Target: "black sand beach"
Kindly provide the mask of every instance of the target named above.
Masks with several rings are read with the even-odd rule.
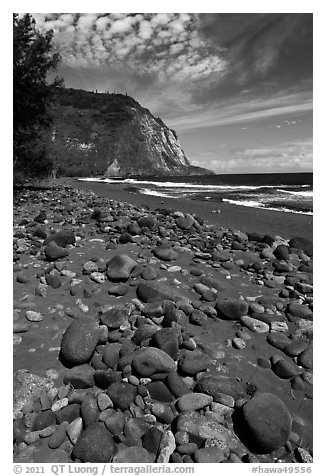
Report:
[[[14,462],[49,462],[196,463],[281,462],[308,463],[312,461],[312,353],[313,317],[312,280],[313,265],[311,244],[312,222],[310,217],[219,204],[220,213],[212,213],[211,204],[143,196],[123,190],[121,186],[80,182],[62,178],[51,188],[15,190],[14,198]],[[287,242],[282,239],[301,235],[301,240]],[[174,209],[156,213],[155,208]]]

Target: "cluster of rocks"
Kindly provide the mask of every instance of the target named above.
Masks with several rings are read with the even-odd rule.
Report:
[[[313,324],[312,243],[299,237],[288,241],[267,235],[247,234],[207,224],[200,217],[165,209],[152,212],[145,208],[97,197],[93,193],[58,187],[42,191],[23,191],[15,196],[14,275],[18,295],[24,287],[23,298],[15,300],[14,321],[14,344],[18,355],[25,335],[39,330],[39,339],[45,338],[41,331],[49,318],[44,302],[51,298],[60,303],[53,307],[62,319],[57,369],[48,369],[44,378],[19,369],[14,378],[14,457],[16,462],[33,462],[38,451],[44,451],[43,462],[98,462],[135,463],[158,462],[166,463],[259,462],[312,462],[310,410],[312,406],[312,354]],[[87,260],[80,257],[82,250],[87,251]],[[91,246],[96,246],[97,254],[92,256]]]

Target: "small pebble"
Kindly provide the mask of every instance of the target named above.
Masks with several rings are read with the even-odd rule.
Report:
[[[76,443],[82,431],[83,427],[83,422],[82,418],[79,417],[74,420],[70,423],[66,429],[67,434],[72,444]]]
[[[28,310],[30,311],[26,311],[25,315],[28,320],[32,322],[40,322],[44,319],[43,315],[39,312]]]
[[[237,349],[244,349],[246,346],[246,344],[244,340],[240,338],[236,337],[237,338],[233,338],[232,341],[233,346]]]
[[[100,393],[97,398],[98,408],[99,406],[100,411],[103,411],[109,408],[113,408],[113,403],[110,397],[105,393]]]
[[[58,411],[67,406],[69,402],[68,398],[65,397],[57,401],[52,405],[51,410],[54,412]]]
[[[133,375],[129,375],[127,381],[131,384],[135,386],[138,386],[140,382],[138,378],[137,377]]]

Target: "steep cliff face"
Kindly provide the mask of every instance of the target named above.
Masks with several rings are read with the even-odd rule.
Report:
[[[192,173],[204,173],[209,171],[191,166],[179,142],[175,131],[168,128],[161,119],[153,116],[150,111],[142,107],[132,98],[118,94],[97,94],[84,91],[69,89],[58,89],[52,110],[53,120],[53,131],[49,147],[50,152],[59,172],[63,175],[77,175],[81,176],[104,175],[109,177],[113,176],[148,175],[182,175]]]
[[[115,147],[112,149],[111,156],[107,158],[109,163],[113,159],[106,172],[106,175],[128,175],[165,174],[186,172],[189,168],[190,164],[184,153],[176,136],[168,127],[161,123],[145,110],[140,110],[132,107],[132,117],[129,121],[124,121],[116,131],[114,141]]]

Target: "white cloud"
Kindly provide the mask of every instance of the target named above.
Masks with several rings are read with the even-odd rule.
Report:
[[[177,34],[183,32],[185,27],[184,24],[184,22],[180,19],[179,21],[177,20],[174,21],[169,24],[169,27],[172,28],[173,32],[175,32]]]
[[[73,23],[74,21],[74,15],[72,14],[62,14],[60,17],[60,22],[64,25],[69,25]]]
[[[240,167],[246,163],[250,171],[250,169],[258,170],[261,166],[266,173],[271,169],[276,170],[282,170],[289,169],[294,166],[303,170],[307,170],[312,169],[313,163],[312,138],[305,141],[300,141],[286,142],[279,144],[266,147],[239,149],[234,154],[237,158],[231,159]],[[230,165],[229,160],[227,160],[228,165]]]
[[[77,25],[77,28],[82,29],[88,29],[93,25],[97,18],[97,15],[95,14],[84,14],[79,17]]]
[[[173,17],[174,16],[170,14],[160,13],[159,14],[155,14],[151,19],[151,22],[154,27],[158,26],[159,25],[167,25],[169,22]]]
[[[128,31],[130,31],[134,22],[133,18],[128,16],[124,17],[126,18],[122,18],[112,23],[110,30],[111,34],[125,33]]]
[[[142,39],[147,40],[152,36],[152,29],[151,25],[149,21],[142,21],[139,26],[139,35]]]
[[[105,16],[98,18],[96,21],[96,26],[97,30],[101,32],[106,30],[109,24],[110,24],[110,19],[106,16]]]
[[[80,14],[75,28],[76,14],[59,14],[50,17],[45,14],[37,14],[38,25],[46,29],[51,28],[55,31],[54,40],[60,50],[64,65],[84,68],[96,66],[100,64],[107,64],[111,70],[118,67],[118,62],[137,74],[141,72],[150,75],[155,74],[159,81],[163,83],[167,81],[194,81],[207,78],[212,74],[223,75],[227,63],[218,55],[213,55],[199,35],[197,28],[197,14],[139,14],[135,15],[127,14],[86,14]],[[200,55],[197,50],[200,45]]]
[[[297,147],[294,142],[291,146],[284,144],[266,149],[262,150],[258,149],[250,149],[238,150],[235,156],[233,153],[231,157],[227,150],[225,154],[215,152],[203,154],[197,162],[202,166],[219,173],[258,173],[263,170],[266,173],[284,172],[301,170],[304,171],[312,170],[312,151],[307,149],[305,155],[302,155],[301,147]]]

